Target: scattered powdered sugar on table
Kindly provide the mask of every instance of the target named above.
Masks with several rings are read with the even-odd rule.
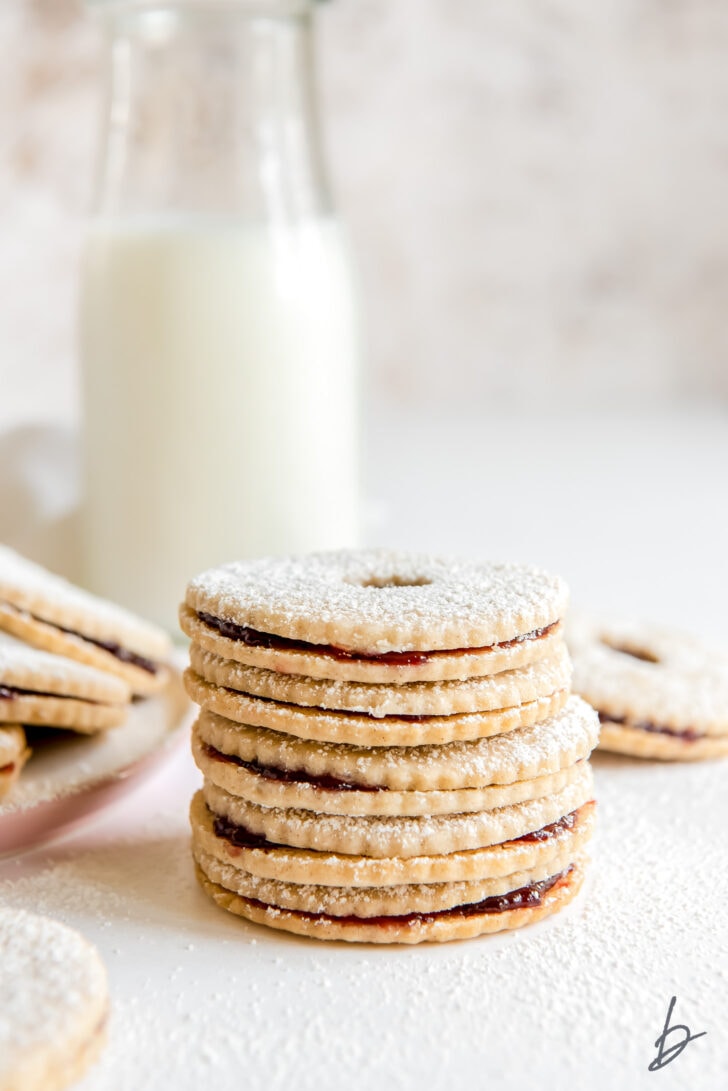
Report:
[[[517,1091],[529,1086],[649,1089],[718,1089],[725,1073],[723,1014],[728,1004],[725,839],[728,810],[724,763],[671,767],[598,755],[595,761],[598,826],[587,884],[575,903],[556,918],[521,932],[450,945],[405,949],[326,945],[272,933],[223,914],[197,890],[192,873],[185,816],[179,803],[142,821],[136,836],[118,842],[114,836],[76,855],[70,843],[43,857],[0,865],[0,902],[53,913],[79,928],[98,944],[109,967],[113,1006],[108,1050],[78,1091],[134,1091],[167,1086],[187,1091],[211,1084],[218,1091],[327,1087],[448,1090],[462,1086]],[[673,994],[678,998],[673,1020],[707,1033],[658,1075],[647,1072]]]

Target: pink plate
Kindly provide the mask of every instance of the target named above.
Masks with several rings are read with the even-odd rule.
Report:
[[[0,804],[0,855],[14,854],[55,839],[81,824],[150,777],[187,739],[187,725],[191,708],[183,691],[179,675],[175,672],[169,686],[160,695],[133,703],[125,723],[98,736],[82,736],[60,731],[56,739],[51,732],[45,733],[10,793]]]

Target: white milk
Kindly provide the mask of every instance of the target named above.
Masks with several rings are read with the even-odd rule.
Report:
[[[209,566],[237,558],[357,544],[356,389],[357,332],[346,250],[334,221],[314,221],[278,233],[262,225],[234,221],[178,220],[100,221],[91,227],[84,261],[81,327],[85,401],[86,489],[84,544],[87,585],[173,630],[188,578]]]

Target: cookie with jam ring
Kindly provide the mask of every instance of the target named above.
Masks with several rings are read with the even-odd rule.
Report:
[[[568,640],[574,663],[574,690],[594,706],[601,722],[599,748],[636,757],[681,761],[728,756],[728,651],[676,629],[636,621],[604,622],[581,617],[569,622]]]
[[[0,544],[0,629],[36,648],[59,655],[119,677],[135,695],[145,695],[162,690],[170,675],[166,666],[171,648],[169,639],[163,631],[123,609],[71,584]]]
[[[212,880],[201,866],[197,864],[197,877],[205,893],[219,906],[234,914],[274,929],[328,941],[416,944],[422,942],[446,942],[517,929],[536,922],[561,910],[576,896],[583,882],[585,861],[579,858],[558,873],[538,883],[447,909],[428,912],[413,912],[378,917],[338,916],[326,913],[288,909],[239,894]]]
[[[128,687],[121,679],[68,659],[32,648],[0,632],[0,723],[7,723],[70,729],[80,733],[92,734],[121,724],[126,716],[130,695]]]
[[[207,804],[202,791],[197,791],[189,808],[194,844],[224,864],[233,864],[258,877],[294,883],[356,887],[480,880],[508,875],[552,862],[558,857],[573,859],[592,836],[595,822],[595,803],[590,800],[554,821],[538,826],[540,819],[534,816],[535,828],[504,841],[478,848],[406,857],[396,856],[377,857],[295,847],[273,842],[241,825],[214,813]]]
[[[563,642],[561,621],[567,604],[567,589],[560,579],[531,566],[467,561],[382,549],[331,552],[239,562],[207,571],[191,581],[179,613],[182,630],[200,647],[224,659],[285,674],[315,678],[395,685],[420,681],[462,680],[518,668],[554,654]]]
[[[318,744],[238,725],[204,712],[193,728],[193,758],[205,777],[231,794],[266,807],[302,808],[322,813],[360,815],[429,815],[488,810],[552,794],[576,779],[598,736],[598,720],[591,707],[574,697],[565,711],[544,723],[486,740],[432,747],[382,748],[357,748],[331,744]]]

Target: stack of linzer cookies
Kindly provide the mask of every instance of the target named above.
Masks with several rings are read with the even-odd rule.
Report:
[[[26,728],[62,728],[85,734],[95,734],[124,723],[132,697],[153,694],[165,686],[169,678],[168,661],[171,644],[166,634],[145,621],[68,583],[6,547],[0,545],[0,798],[8,793],[19,776],[30,754]]]
[[[193,730],[193,753],[205,781],[192,803],[193,850],[200,884],[216,903],[233,913],[280,929],[325,939],[409,943],[460,938],[520,927],[557,911],[575,896],[584,877],[584,846],[592,834],[594,806],[589,756],[598,739],[598,718],[588,704],[570,693],[571,667],[561,628],[568,595],[562,581],[530,566],[467,563],[386,551],[354,551],[237,563],[212,570],[191,581],[181,611],[181,627],[193,640],[185,686],[202,710]]]

